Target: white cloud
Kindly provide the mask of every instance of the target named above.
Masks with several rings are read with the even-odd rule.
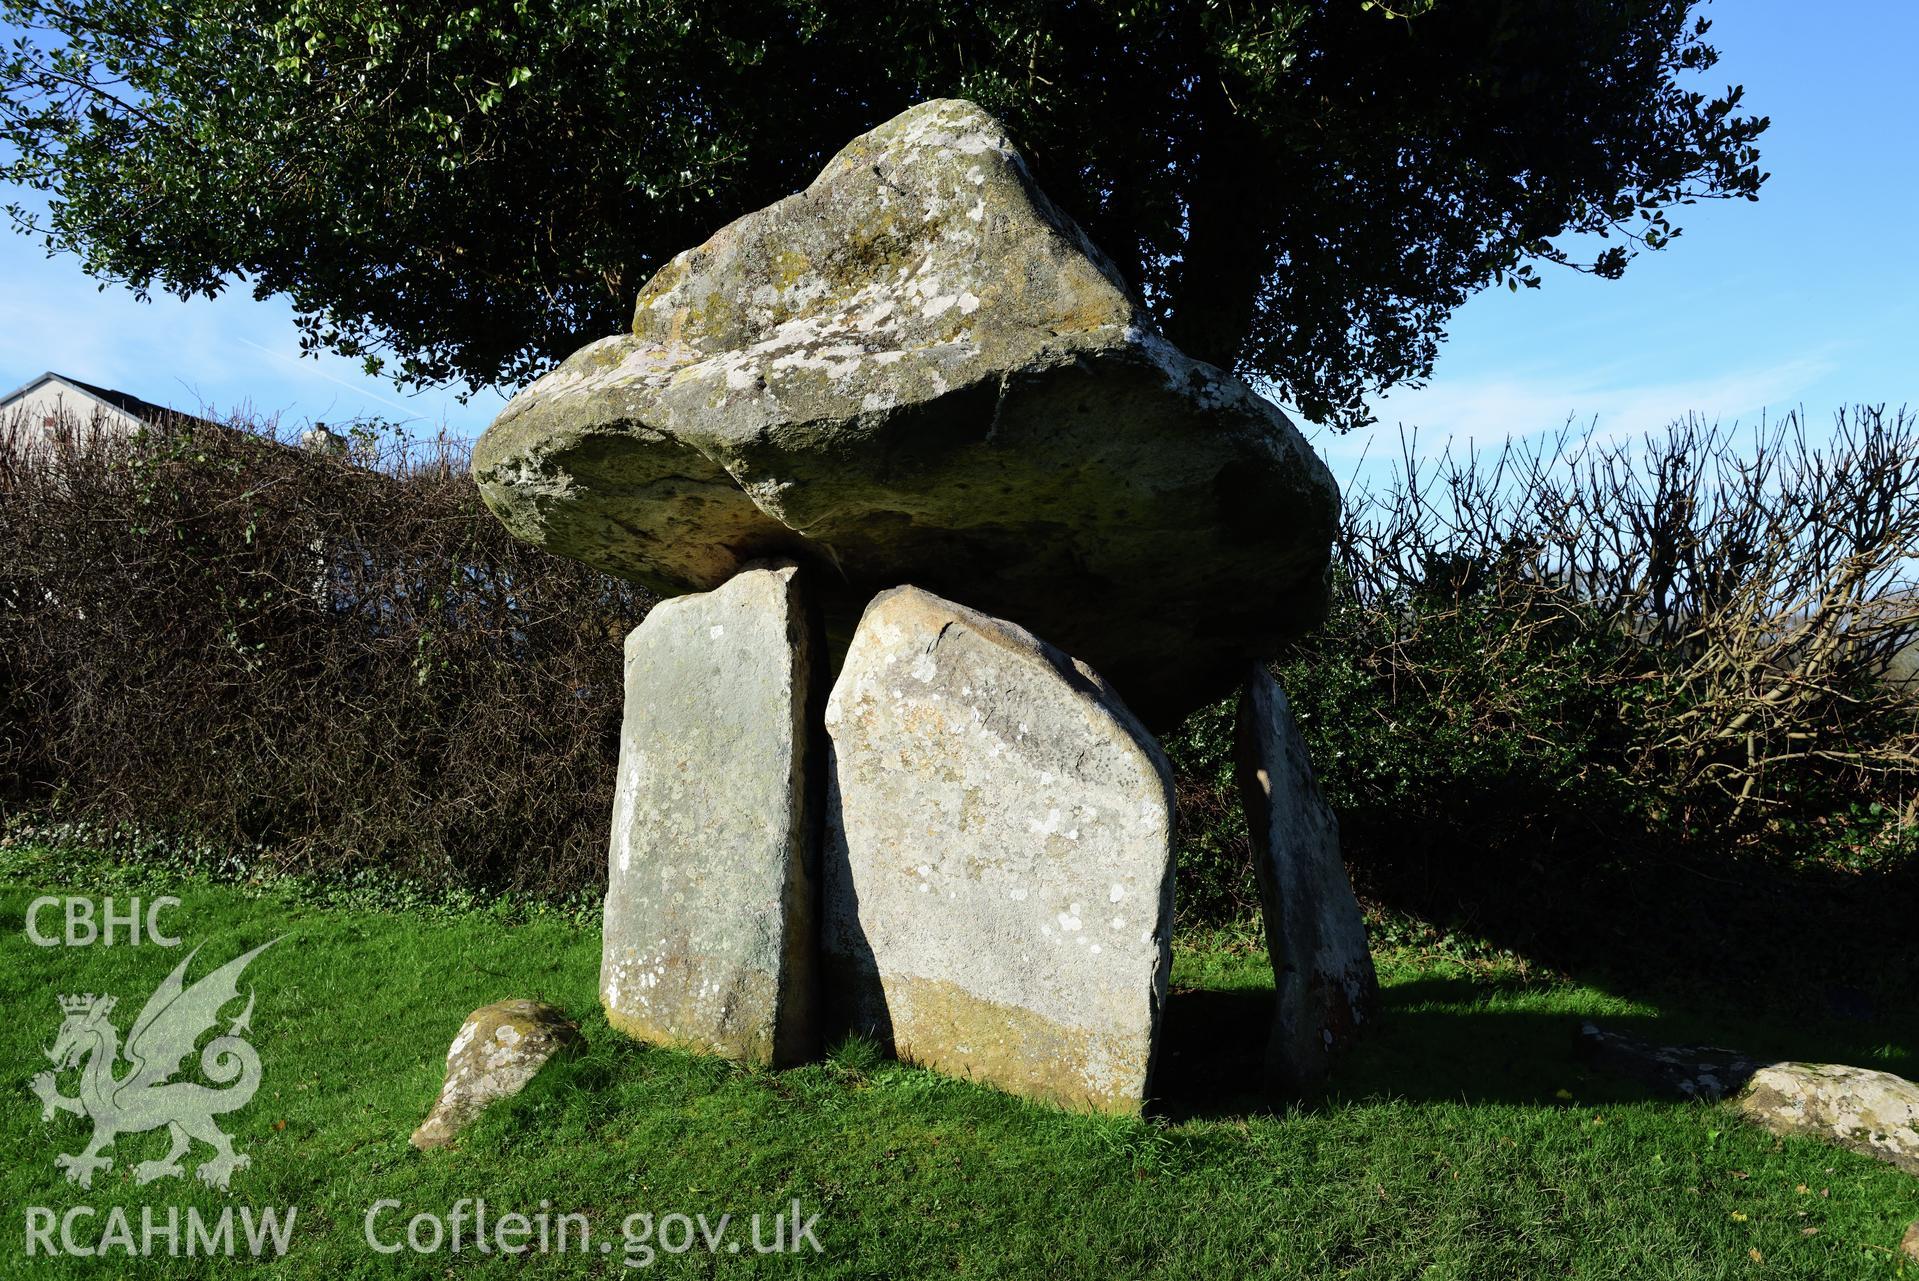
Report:
[[[1526,436],[1559,430],[1569,419],[1594,423],[1602,434],[1617,437],[1655,430],[1692,412],[1731,423],[1797,407],[1805,392],[1834,368],[1825,356],[1807,356],[1779,363],[1743,368],[1697,378],[1663,382],[1619,382],[1574,374],[1526,378],[1494,377],[1441,379],[1424,388],[1396,391],[1373,402],[1382,426],[1389,432],[1396,424],[1418,429],[1424,450],[1439,451],[1449,442],[1495,445],[1511,436]],[[1329,454],[1356,457],[1362,444],[1356,434],[1341,437],[1325,432],[1317,443]]]
[[[1306,433],[1342,485],[1381,482],[1400,461],[1406,443],[1422,461],[1471,448],[1496,449],[1508,439],[1558,432],[1570,422],[1582,430],[1591,424],[1596,439],[1633,438],[1693,413],[1729,425],[1777,418],[1798,407],[1812,389],[1836,367],[1828,351],[1679,380],[1641,381],[1625,377],[1631,369],[1543,370],[1513,375],[1440,377],[1424,388],[1398,390],[1371,402],[1380,422],[1371,429],[1342,434],[1315,427]]]

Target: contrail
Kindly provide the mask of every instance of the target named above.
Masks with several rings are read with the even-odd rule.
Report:
[[[371,392],[328,373],[316,364],[313,373],[328,381],[362,396],[410,415],[409,421],[421,419],[420,415],[412,414],[408,406]],[[241,336],[240,341],[245,345],[260,351],[277,360],[285,359],[284,354]]]

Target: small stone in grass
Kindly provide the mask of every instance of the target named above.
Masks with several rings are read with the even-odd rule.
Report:
[[[549,1060],[562,1051],[575,1051],[584,1044],[576,1025],[557,1009],[531,1000],[506,1000],[477,1009],[466,1018],[448,1053],[446,1076],[439,1096],[427,1120],[411,1135],[411,1145],[422,1150],[450,1146],[457,1135],[493,1101],[517,1094]]]

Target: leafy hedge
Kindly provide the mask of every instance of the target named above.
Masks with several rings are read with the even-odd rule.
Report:
[[[1826,864],[1858,873],[1919,864],[1919,684],[1911,676],[1919,625],[1919,421],[1864,406],[1815,435],[1796,415],[1750,437],[1687,420],[1637,441],[1609,442],[1574,433],[1421,464],[1412,448],[1385,488],[1347,494],[1331,616],[1276,663],[1329,799],[1341,813],[1348,862],[1374,893],[1442,912],[1471,894],[1521,899],[1530,882],[1723,864],[1705,877],[1748,881],[1756,863]],[[1231,790],[1231,705],[1204,710],[1166,742],[1182,781],[1182,878],[1188,904],[1208,915],[1246,911],[1250,853]]]
[[[1818,450],[1780,433],[1754,450],[1691,424],[1613,453],[1590,441],[1401,471],[1388,490],[1349,495],[1331,617],[1276,664],[1343,828],[1361,889],[1431,907],[1467,885],[1498,888],[1540,876],[1566,883],[1599,867],[1732,855],[1879,867],[1912,864],[1919,710],[1912,683],[1889,679],[1919,626],[1909,575],[1919,540],[1919,444],[1906,417],[1862,410]],[[169,833],[296,871],[345,878],[372,867],[435,885],[578,896],[601,882],[620,716],[620,640],[652,603],[636,588],[513,542],[483,510],[456,445],[410,448],[367,431],[346,457],[303,452],[267,433],[181,421],[127,439],[78,431],[43,449],[0,442],[0,781],[15,811]],[[1181,804],[1181,909],[1188,921],[1244,921],[1254,910],[1247,835],[1231,780],[1232,707],[1205,708],[1168,740]]]
[[[314,454],[264,432],[181,420],[125,439],[91,424],[29,449],[20,422],[0,450],[0,778],[13,807],[180,836],[233,851],[261,851],[290,870],[331,874],[378,866],[433,883],[566,893],[601,877],[621,704],[621,638],[650,604],[638,589],[516,543],[483,509],[457,446],[406,447],[363,430],[349,455]]]

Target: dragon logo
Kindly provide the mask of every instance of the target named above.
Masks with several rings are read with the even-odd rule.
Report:
[[[213,1117],[243,1108],[255,1095],[261,1076],[258,1054],[241,1034],[248,1031],[255,1001],[250,989],[242,1012],[200,1052],[200,1072],[217,1087],[171,1080],[204,1033],[217,1027],[222,1009],[239,998],[238,980],[247,966],[279,938],[242,955],[188,986],[183,977],[199,949],[195,948],[158,987],[134,1021],[122,1051],[111,1015],[117,999],[92,993],[59,997],[65,1019],[47,1056],[56,1069],[36,1074],[31,1087],[42,1103],[42,1119],[49,1122],[61,1110],[93,1121],[93,1138],[78,1155],[58,1154],[56,1163],[70,1181],[88,1189],[96,1172],[110,1168],[113,1159],[101,1154],[121,1136],[167,1127],[171,1145],[164,1158],[137,1163],[133,1173],[138,1184],[185,1173],[180,1161],[196,1138],[216,1153],[198,1166],[196,1174],[206,1184],[226,1189],[233,1172],[251,1163],[216,1125]],[[80,1068],[77,1097],[58,1093],[57,1073]]]

